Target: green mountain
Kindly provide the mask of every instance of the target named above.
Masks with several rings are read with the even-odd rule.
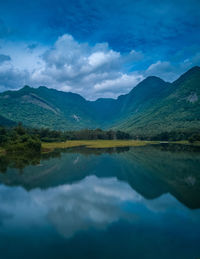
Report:
[[[156,133],[164,131],[177,130],[200,130],[200,67],[194,67],[181,76],[180,78],[171,84],[160,84],[160,88],[157,87],[157,94],[155,87],[155,98],[149,94],[146,100],[138,105],[136,110],[131,114],[131,113],[127,116],[120,122],[115,126],[116,128],[125,129],[130,132],[138,133],[144,132],[148,134]],[[138,99],[134,93],[132,100],[134,103],[138,101]],[[139,85],[131,91],[133,92],[139,90]],[[150,89],[153,85],[149,84]],[[140,92],[142,95],[142,88]],[[139,101],[141,100],[141,97],[139,97]],[[133,107],[137,107],[134,104]]]
[[[40,87],[36,89],[26,86],[18,91],[7,91],[0,94],[0,114],[8,119],[18,122],[19,121],[28,126],[35,127],[48,127],[54,129],[78,129],[88,127],[91,125],[95,125],[96,122],[92,119],[91,112],[89,108],[88,103],[84,98],[77,94],[63,92],[52,89],[49,89],[45,87]]]
[[[16,123],[0,115],[0,126],[8,126],[8,127],[16,125]]]
[[[6,120],[16,122],[22,121],[26,126],[39,127],[48,127],[53,129],[66,130],[72,130],[84,128],[110,128],[119,129],[136,134],[144,133],[147,134],[152,134],[168,130],[198,130],[200,126],[200,67],[193,67],[173,83],[168,83],[159,78],[154,76],[148,77],[131,90],[128,94],[120,96],[116,99],[102,98],[95,101],[87,101],[78,94],[62,92],[44,87],[34,88],[27,86],[17,91],[7,91],[0,94],[0,115]],[[1,122],[4,120],[0,118],[0,124],[7,124]]]

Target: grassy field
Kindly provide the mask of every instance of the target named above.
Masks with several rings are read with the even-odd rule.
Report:
[[[137,146],[144,146],[150,144],[155,144],[160,142],[151,141],[123,140],[71,140],[73,141],[60,142],[46,143],[42,143],[42,150],[47,152],[56,149],[64,148],[79,147],[84,146],[88,148],[109,148],[118,147]]]
[[[152,141],[132,140],[72,140],[70,141],[62,142],[42,143],[42,151],[45,152],[50,152],[54,150],[55,149],[70,148],[75,147],[79,147],[83,146],[89,148],[105,148],[124,147],[145,146],[151,144],[159,144],[163,143],[178,144],[196,146],[200,146],[200,142],[196,142],[192,144],[187,141],[168,141],[170,142],[164,141]]]
[[[163,143],[178,144],[187,145],[200,146],[200,142],[196,142],[192,144],[187,141],[169,141],[171,142],[163,141],[151,141],[131,140],[70,140],[72,141],[60,142],[53,142],[49,143],[45,142],[42,143],[42,151],[43,153],[50,152],[56,149],[62,149],[76,147],[98,148],[104,148],[125,147],[130,147],[145,146],[151,144],[158,144]],[[0,147],[0,156],[5,155],[5,151],[4,149]]]

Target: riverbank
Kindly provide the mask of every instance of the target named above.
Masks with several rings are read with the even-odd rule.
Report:
[[[105,148],[126,147],[134,147],[150,145],[162,144],[166,143],[173,144],[187,145],[194,146],[200,146],[200,142],[191,143],[187,141],[169,141],[171,142],[163,141],[153,141],[133,140],[68,140],[70,141],[62,142],[42,142],[42,153],[48,153],[53,151],[56,149],[63,149],[77,147],[96,148],[102,149]],[[0,146],[0,156],[5,155],[6,151],[2,148]]]
[[[105,148],[124,147],[130,147],[143,146],[155,144],[169,143],[170,144],[179,144],[186,145],[199,146],[200,144],[199,142],[194,143],[190,143],[187,141],[175,141],[171,142],[161,141],[153,141],[133,140],[69,140],[71,141],[62,142],[42,143],[42,152],[50,152],[56,149],[61,149],[84,146],[88,148]]]
[[[42,143],[42,151],[45,152],[49,152],[54,150],[55,149],[61,149],[66,148],[79,147],[84,146],[88,148],[110,148],[119,147],[138,146],[144,146],[146,145],[160,143],[157,141],[149,141],[131,140],[69,140],[71,141],[62,142]]]

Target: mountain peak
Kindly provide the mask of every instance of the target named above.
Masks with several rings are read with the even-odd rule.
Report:
[[[148,88],[153,88],[157,87],[155,88],[163,87],[163,85],[168,84],[165,81],[158,77],[154,76],[149,76],[142,81],[134,88],[133,88],[131,92],[136,90],[133,89],[138,89],[138,87],[144,87],[150,89]]]
[[[47,89],[47,87],[45,86],[40,86],[37,88],[42,89]]]
[[[190,78],[195,76],[196,75],[200,76],[200,68],[199,66],[195,66],[193,67],[187,71],[183,74],[175,81],[174,82],[175,85],[180,83],[184,81],[189,79]]]
[[[20,89],[19,88],[19,93],[24,93],[24,92],[28,93],[32,91],[33,89],[33,88],[27,85],[24,85],[24,87]]]
[[[141,83],[143,82],[148,83],[161,83],[166,82],[164,80],[156,76],[148,76],[148,77],[144,79]]]
[[[154,76],[148,76],[148,78],[147,76],[145,80],[158,80],[161,81],[159,80],[163,81],[160,77]]]
[[[25,86],[19,90],[26,90],[31,89],[31,87],[27,85],[23,85]]]
[[[192,73],[191,72],[193,73],[194,72],[200,72],[200,67],[199,66],[195,66],[193,67],[186,72],[186,73],[188,72]]]
[[[195,66],[193,67],[187,71],[183,74],[182,75],[181,77],[191,75],[198,73],[200,73],[200,67],[199,66]]]

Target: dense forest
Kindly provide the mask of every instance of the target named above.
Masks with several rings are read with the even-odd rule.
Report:
[[[24,128],[20,122],[18,125],[12,128],[8,128],[0,127],[0,147],[3,147],[6,151],[8,153],[13,153],[22,152],[24,151],[32,153],[33,152],[40,152],[41,150],[41,141],[39,137],[35,134],[31,133],[28,129]]]
[[[100,129],[85,129],[77,131],[60,131],[45,129],[41,128],[43,129],[29,129],[28,132],[39,137],[41,141],[46,142],[54,142],[72,140],[106,140],[121,139],[119,140],[131,139],[131,135],[125,132],[119,131],[107,130],[109,131],[104,131]]]
[[[149,135],[141,133],[142,134],[132,135],[131,134],[131,138],[134,139],[144,140],[161,141],[177,141],[186,140],[190,142],[191,143],[193,143],[197,141],[200,141],[200,132],[196,130],[190,131],[176,130],[178,131],[164,131],[160,133],[156,134],[149,134]]]

